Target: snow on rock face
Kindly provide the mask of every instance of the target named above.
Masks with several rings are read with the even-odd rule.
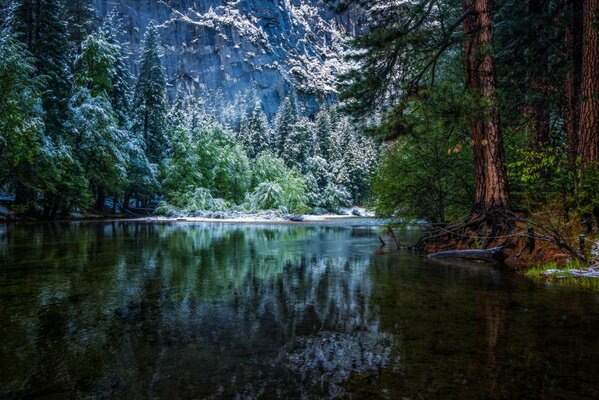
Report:
[[[95,7],[101,18],[117,6],[123,17],[125,34],[124,40],[129,42],[133,73],[137,72],[137,66],[133,61],[137,60],[143,45],[143,36],[148,24],[153,21],[159,25],[164,48],[164,63],[170,84],[169,95],[173,98],[179,89],[187,93],[197,93],[203,89],[220,90],[226,100],[233,100],[235,96],[253,86],[268,115],[272,116],[290,89],[297,89],[309,108],[316,108],[316,102],[334,99],[337,77],[346,67],[342,57],[348,46],[348,36],[361,30],[357,12],[334,13],[329,3],[317,0],[162,0],[95,0]]]

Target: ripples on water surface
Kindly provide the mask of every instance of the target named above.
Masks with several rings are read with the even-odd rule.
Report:
[[[212,399],[222,398],[483,399],[599,399],[599,295],[590,293],[536,286],[513,274],[482,266],[439,264],[406,254],[376,255],[378,234],[376,226],[310,225],[156,224],[138,222],[52,224],[0,228],[0,398],[117,398]]]

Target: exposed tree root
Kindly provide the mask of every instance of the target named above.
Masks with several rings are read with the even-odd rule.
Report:
[[[564,251],[572,258],[586,261],[585,255],[574,246],[568,238],[564,236],[559,226],[546,226],[534,221],[525,213],[518,213],[505,209],[498,209],[488,212],[474,214],[464,221],[450,224],[438,224],[431,227],[410,250],[422,254],[431,254],[439,252],[445,252],[445,254],[461,254],[454,251],[484,250],[480,253],[485,255],[485,250],[489,251],[493,248],[499,248],[503,250],[509,250],[509,257],[516,261],[521,257],[524,251],[528,249],[531,254],[534,250],[536,241],[548,244],[555,249]]]

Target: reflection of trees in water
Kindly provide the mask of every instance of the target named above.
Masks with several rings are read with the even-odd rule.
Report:
[[[195,398],[266,398],[337,397],[372,398],[531,398],[598,398],[599,347],[593,339],[597,328],[596,295],[536,288],[506,273],[482,267],[430,264],[426,260],[406,255],[375,257],[376,235],[360,229],[295,226],[168,225],[118,222],[111,224],[59,224],[11,227],[0,241],[0,397],[20,397]]]
[[[7,266],[2,280],[14,282],[3,295],[0,317],[14,322],[2,346],[1,363],[12,367],[1,373],[2,382],[10,382],[1,390],[16,393],[99,393],[133,397],[166,396],[173,392],[205,396],[219,391],[225,397],[260,390],[285,396],[301,393],[301,385],[313,385],[318,374],[326,374],[331,395],[340,391],[340,384],[350,372],[379,367],[389,359],[383,351],[392,339],[379,332],[378,311],[368,303],[373,290],[369,276],[370,256],[353,255],[353,230],[312,227],[207,225],[185,226],[117,222],[112,224],[66,225],[59,224],[14,230],[3,239],[0,255]],[[301,371],[303,379],[298,383],[297,372]]]

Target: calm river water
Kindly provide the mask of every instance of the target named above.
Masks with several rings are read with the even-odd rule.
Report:
[[[68,399],[73,398],[126,399],[306,399],[329,398],[370,399],[599,399],[599,294],[540,286],[509,272],[478,265],[445,264],[402,253],[380,254],[377,226],[344,224],[322,225],[239,225],[180,223],[115,222],[0,226],[0,398]]]

